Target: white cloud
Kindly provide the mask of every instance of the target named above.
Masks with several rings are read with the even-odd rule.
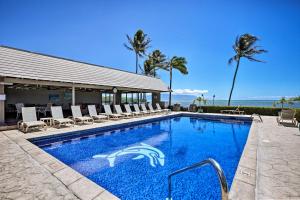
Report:
[[[208,93],[208,90],[203,90],[187,89],[174,89],[172,93],[172,94],[179,95],[188,95],[199,96],[199,95]]]

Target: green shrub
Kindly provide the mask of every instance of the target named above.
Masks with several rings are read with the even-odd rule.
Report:
[[[240,105],[240,110],[246,112],[244,113],[250,115],[254,113],[262,115],[273,116],[278,116],[278,111],[279,113],[282,109],[281,108],[263,107],[245,107],[247,106],[241,107]],[[231,107],[225,106],[201,106],[201,107],[205,113],[220,113],[221,110],[234,110],[238,107],[234,106],[229,106]],[[300,109],[295,109],[296,111],[296,118],[299,122],[300,120]]]

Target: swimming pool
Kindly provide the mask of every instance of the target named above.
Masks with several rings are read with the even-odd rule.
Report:
[[[89,130],[79,134],[69,133],[67,137],[62,135],[57,137],[36,139],[32,141],[44,150],[88,178],[122,199],[165,199],[168,195],[168,186],[167,177],[171,172],[208,158],[213,158],[220,164],[224,171],[229,187],[231,186],[251,125],[250,121],[220,120],[205,119],[191,116],[176,116],[135,125],[133,124],[122,126],[110,130],[100,129]],[[219,199],[221,194],[218,179],[212,167],[206,166],[201,168],[192,170],[178,175],[173,178],[172,193],[173,200],[180,199]]]

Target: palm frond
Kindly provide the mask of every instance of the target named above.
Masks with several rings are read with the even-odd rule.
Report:
[[[259,60],[250,56],[244,56],[244,57],[253,62],[260,62],[265,63],[265,61]]]
[[[187,62],[185,58],[183,57],[179,57],[175,56],[171,59],[170,64],[173,68],[178,70],[179,71],[183,74],[188,74],[188,71],[186,66]]]
[[[234,62],[232,61],[238,61],[239,57],[239,55],[236,55],[232,57],[228,60],[228,65],[230,65]]]
[[[134,46],[134,42],[130,37],[129,35],[126,35],[128,41],[131,46]]]
[[[151,41],[150,38],[147,37],[147,34],[144,34],[142,30],[138,30],[135,34],[133,38],[133,39],[128,35],[126,35],[128,41],[128,45],[126,44],[123,45],[129,50],[134,51],[135,51],[139,57],[142,57],[146,55],[146,50],[151,47],[149,45]]]
[[[235,42],[233,46],[234,52],[235,50],[236,55],[229,59],[228,62],[229,66],[233,61],[237,61],[239,58],[244,57],[250,60],[251,61],[264,62],[256,59],[256,58],[252,57],[256,55],[256,54],[260,54],[265,53],[268,51],[260,48],[262,47],[256,45],[255,47],[255,43],[259,40],[259,38],[250,34],[247,33],[236,37]]]
[[[252,48],[248,50],[243,53],[245,56],[251,56],[257,54],[266,53],[267,51],[263,49],[258,49]]]
[[[228,65],[231,65],[233,63],[234,59],[234,57],[231,57],[228,61]]]
[[[134,49],[130,47],[125,43],[124,44],[124,45],[128,50],[133,51],[134,51]]]
[[[145,70],[142,68],[140,64],[138,65],[140,70],[141,70],[142,74],[145,74]]]

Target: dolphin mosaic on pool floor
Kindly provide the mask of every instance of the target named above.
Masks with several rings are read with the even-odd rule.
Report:
[[[145,158],[143,157],[148,157],[150,164],[152,167],[156,167],[156,165],[161,164],[159,165],[164,166],[164,161],[165,155],[158,149],[149,145],[144,143],[140,143],[139,145],[132,146],[118,151],[108,155],[98,154],[99,155],[94,155],[93,158],[103,158],[108,160],[109,161],[109,165],[110,167],[114,167],[116,158],[123,155],[133,154],[138,156],[132,158],[135,160]]]

